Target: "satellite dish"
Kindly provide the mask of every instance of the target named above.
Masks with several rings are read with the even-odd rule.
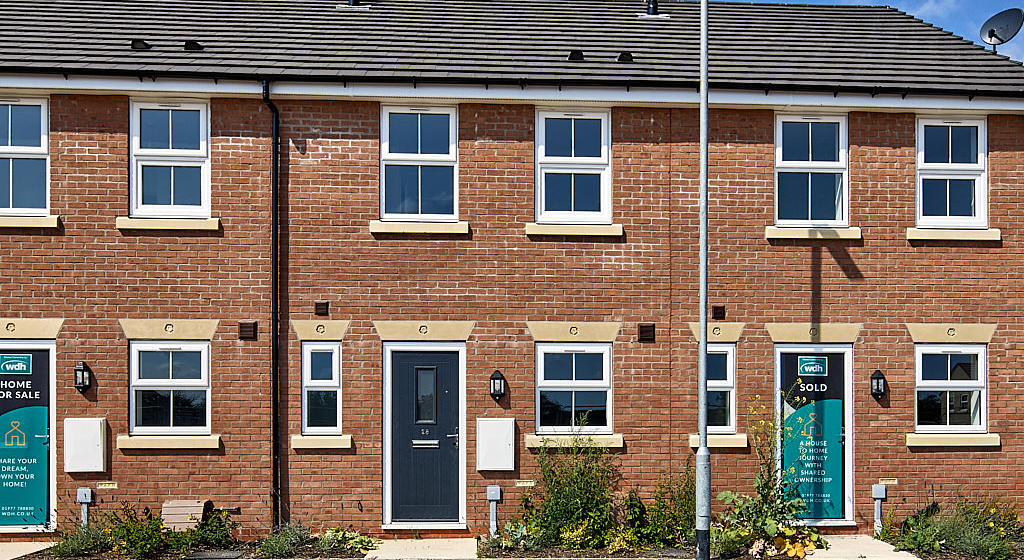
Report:
[[[1018,8],[1011,8],[998,13],[986,21],[981,28],[980,33],[982,39],[985,43],[993,45],[993,50],[995,50],[995,46],[1010,41],[1018,32],[1024,23],[1024,11]]]

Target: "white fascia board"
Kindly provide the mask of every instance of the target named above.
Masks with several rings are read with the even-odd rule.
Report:
[[[451,102],[467,101],[563,105],[568,104],[651,106],[697,106],[699,99],[696,89],[631,87],[539,86],[481,85],[389,84],[330,82],[282,82],[271,83],[271,95],[276,98],[380,100],[390,102]],[[935,96],[929,95],[865,94],[765,91],[712,90],[709,97],[713,107],[771,108],[777,110],[818,110],[822,111],[851,110],[894,111],[924,113],[979,113],[1024,112],[1024,98],[970,97],[965,95]],[[168,78],[105,77],[13,74],[0,74],[0,95],[17,95],[67,92],[111,93],[133,95],[196,95],[216,97],[257,97],[262,95],[262,85],[259,81]]]

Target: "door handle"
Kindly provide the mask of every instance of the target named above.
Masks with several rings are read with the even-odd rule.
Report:
[[[45,440],[43,444],[48,446],[50,436],[48,435],[37,435],[39,434],[33,436],[36,438],[40,438]]]
[[[439,448],[439,440],[433,439],[435,440],[411,440],[412,446],[414,449],[423,448]]]
[[[459,444],[459,436],[458,432],[453,434],[447,434],[446,437],[449,438],[453,438],[455,439],[454,443],[456,448],[458,448]]]

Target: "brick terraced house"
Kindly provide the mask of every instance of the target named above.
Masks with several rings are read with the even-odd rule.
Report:
[[[42,539],[77,522],[76,489],[88,488],[101,509],[125,500],[155,509],[171,499],[207,500],[233,511],[247,537],[288,518],[319,528],[346,524],[379,535],[476,535],[488,529],[488,485],[501,486],[500,519],[516,514],[521,493],[537,477],[536,447],[581,431],[619,454],[625,485],[646,492],[692,457],[696,425],[698,4],[663,1],[660,15],[647,17],[642,0],[274,1],[8,0],[0,29],[0,539]],[[908,509],[961,492],[1024,494],[1021,361],[1024,357],[1024,225],[1024,67],[890,7],[714,3],[711,10],[710,217],[710,365],[713,489],[749,488],[755,466],[744,409],[756,394],[767,404],[784,388],[810,398],[810,405],[772,404],[801,430],[785,460],[796,462],[811,521],[839,532],[872,530],[872,484],[887,484],[889,507]]]

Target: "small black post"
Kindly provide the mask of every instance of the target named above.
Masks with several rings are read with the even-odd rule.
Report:
[[[658,15],[659,13],[658,4],[658,0],[647,0],[647,12],[646,10],[647,15]]]

